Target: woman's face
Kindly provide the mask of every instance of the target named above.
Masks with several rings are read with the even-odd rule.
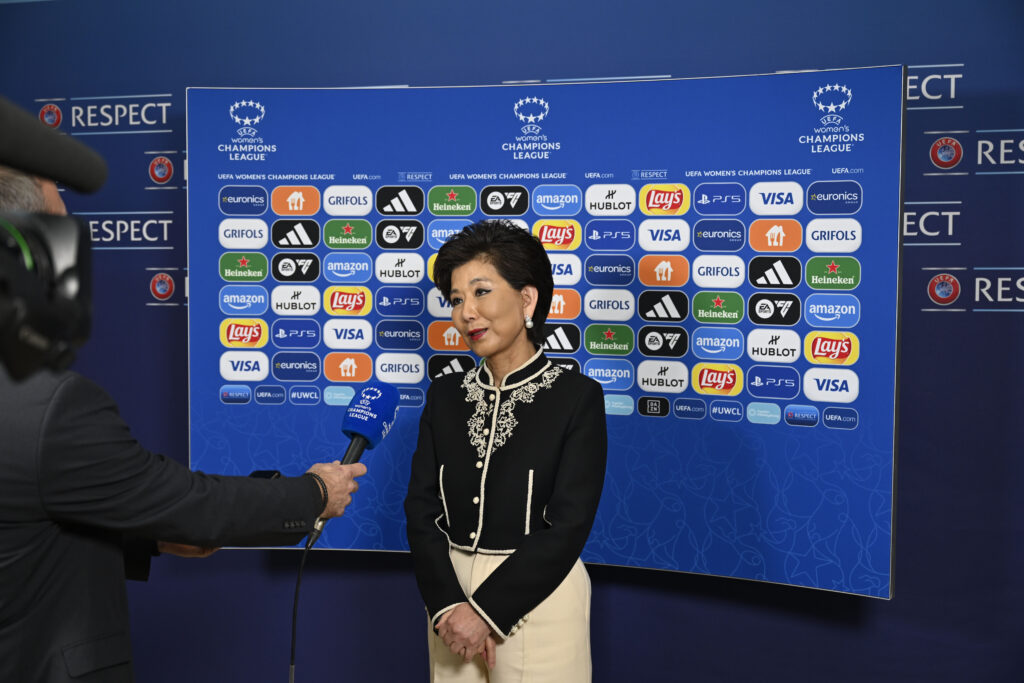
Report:
[[[536,289],[530,285],[518,292],[502,277],[491,263],[477,258],[452,270],[452,287],[450,297],[453,306],[452,321],[472,351],[480,357],[492,359],[507,356],[510,360],[524,361],[534,354],[533,346],[526,335],[525,316],[532,316],[536,300]]]

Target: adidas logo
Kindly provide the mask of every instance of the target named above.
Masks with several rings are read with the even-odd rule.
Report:
[[[279,238],[276,242],[277,246],[282,247],[309,247],[314,246],[314,242],[310,237],[305,227],[302,223],[295,223],[291,230]]]
[[[649,309],[642,314],[649,319],[681,320],[683,317],[673,301],[671,295],[665,294]]]

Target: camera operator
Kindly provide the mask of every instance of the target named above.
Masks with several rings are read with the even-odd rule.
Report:
[[[221,545],[279,545],[296,543],[312,530],[316,519],[340,517],[358,486],[354,479],[366,473],[365,465],[315,464],[303,476],[267,479],[205,475],[143,448],[131,435],[111,398],[96,384],[72,371],[41,371],[15,382],[0,361],[0,672],[0,681],[52,683],[78,681],[110,683],[133,680],[126,587],[126,565],[148,574],[148,559],[159,538],[161,550],[202,557]],[[23,211],[65,214],[64,204],[53,182],[0,167],[0,211]],[[13,228],[0,214],[0,231]]]

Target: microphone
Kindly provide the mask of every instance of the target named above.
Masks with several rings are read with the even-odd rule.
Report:
[[[81,192],[91,193],[100,189],[106,181],[108,172],[107,165],[97,152],[71,137],[49,128],[26,111],[0,96],[0,164],[34,175],[53,180]]]
[[[382,383],[371,383],[364,386],[350,403],[342,424],[342,432],[352,440],[342,460],[343,465],[353,464],[359,461],[364,450],[374,448],[389,432],[397,417],[399,395],[397,390],[393,385]]]
[[[387,436],[397,417],[399,395],[397,389],[388,383],[367,383],[351,401],[342,422],[342,432],[352,440],[342,460],[343,466],[357,463],[365,450],[374,448]],[[320,517],[314,524],[314,531],[310,534],[307,548],[311,547],[319,537],[326,521]]]

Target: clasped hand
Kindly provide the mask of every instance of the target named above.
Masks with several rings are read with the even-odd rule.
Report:
[[[478,654],[482,654],[489,669],[493,669],[496,662],[496,641],[489,626],[468,603],[462,603],[442,615],[438,622],[438,634],[453,653],[464,658],[465,662],[469,662]]]

